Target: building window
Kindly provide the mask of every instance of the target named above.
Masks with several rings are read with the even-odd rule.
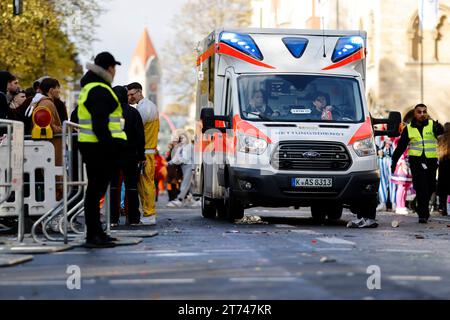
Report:
[[[437,24],[434,30],[423,30],[424,54],[424,59],[428,61],[446,63],[450,62],[450,25],[448,17],[448,9],[440,7],[440,11],[441,13]],[[419,18],[416,14],[411,27],[408,33],[409,37],[410,52],[409,56],[411,61],[416,62],[420,61],[421,47],[421,32],[420,27]]]
[[[416,16],[413,22],[413,23],[412,27],[409,33],[410,35],[410,58],[414,61],[419,61],[420,57],[420,33],[419,18],[420,17]]]
[[[435,37],[435,55],[434,57],[436,61],[443,62],[450,62],[450,45],[449,40],[450,42],[450,27],[448,21],[447,15],[442,15],[440,18],[436,28]]]

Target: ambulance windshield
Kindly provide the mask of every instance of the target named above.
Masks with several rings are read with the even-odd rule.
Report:
[[[342,77],[314,76],[310,75],[249,75],[239,77],[238,81],[241,116],[245,119],[255,121],[283,121],[306,122],[333,122],[346,123],[363,122],[364,116],[361,95],[357,79]]]

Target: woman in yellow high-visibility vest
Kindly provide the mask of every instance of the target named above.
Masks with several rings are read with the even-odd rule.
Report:
[[[437,137],[443,133],[443,126],[429,118],[426,105],[422,104],[417,104],[414,109],[414,117],[412,121],[402,133],[397,147],[393,155],[392,160],[391,171],[394,172],[399,158],[409,146],[408,154],[413,182],[413,186],[416,192],[417,202],[417,213],[419,217],[419,223],[427,223],[430,216],[429,207],[429,202],[433,193],[436,189],[436,175],[438,159],[437,146]]]

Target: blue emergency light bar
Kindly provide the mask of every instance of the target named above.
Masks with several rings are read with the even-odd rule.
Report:
[[[291,37],[287,37],[282,39],[283,42],[286,46],[292,55],[297,59],[301,57],[306,49],[307,46],[309,42],[309,40],[305,38]]]
[[[349,37],[342,37],[338,40],[331,59],[333,63],[340,61],[348,57],[356,52],[361,49],[364,45],[364,39],[360,36],[353,36]]]
[[[263,60],[263,56],[261,52],[251,36],[247,34],[241,34],[229,32],[222,32],[220,35],[220,41],[258,60]]]

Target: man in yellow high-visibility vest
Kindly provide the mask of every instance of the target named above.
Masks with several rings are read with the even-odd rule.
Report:
[[[100,200],[105,194],[112,177],[118,157],[123,144],[125,144],[127,137],[123,129],[124,124],[121,104],[111,87],[115,72],[116,65],[120,65],[110,53],[104,52],[96,56],[93,64],[88,62],[87,67],[88,71],[81,80],[82,89],[79,96],[77,114],[80,127],[78,136],[79,148],[86,166],[88,182],[85,199],[85,214],[87,233],[86,246],[90,248],[97,248],[114,247],[114,239],[104,233],[100,218]]]
[[[159,113],[156,105],[150,100],[144,97],[141,84],[135,82],[127,85],[128,93],[128,100],[129,104],[135,105],[141,116],[144,125],[145,143],[145,161],[142,165],[142,172],[138,184],[138,190],[141,200],[144,218],[140,221],[147,225],[156,225],[156,209],[155,207],[156,191],[154,180],[156,163],[155,162],[155,155],[158,141],[159,125],[160,127],[159,117]]]
[[[437,137],[443,133],[443,126],[429,118],[427,111],[427,106],[423,104],[417,104],[414,109],[414,117],[410,124],[403,131],[397,147],[393,155],[392,160],[391,171],[394,172],[398,161],[402,154],[408,149],[408,154],[410,167],[413,180],[413,186],[416,192],[417,202],[417,213],[419,217],[419,223],[427,223],[430,216],[429,207],[429,202],[433,193],[436,189],[437,153]]]

